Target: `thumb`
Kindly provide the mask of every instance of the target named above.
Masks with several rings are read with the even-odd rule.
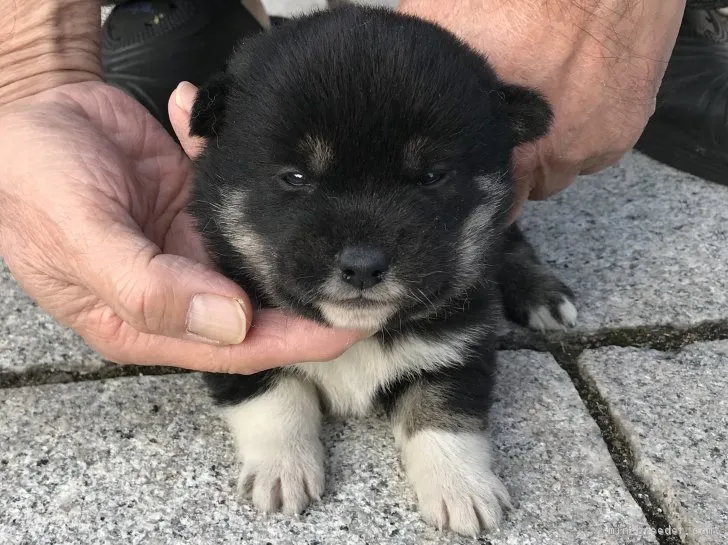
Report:
[[[106,236],[103,245],[91,245],[97,249],[82,265],[86,282],[100,299],[110,306],[118,317],[138,331],[156,335],[194,340],[217,344],[238,344],[244,340],[251,322],[252,310],[249,298],[237,284],[200,263],[184,257],[163,253],[140,233],[123,228],[122,232]]]

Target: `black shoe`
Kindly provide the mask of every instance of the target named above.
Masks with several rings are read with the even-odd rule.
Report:
[[[215,73],[222,69],[239,38],[263,31],[261,25],[242,5],[241,0],[211,0],[139,1],[135,0],[116,6],[102,26],[102,61],[106,81],[126,91],[138,100],[174,135],[169,121],[167,107],[169,97],[180,81],[187,80],[199,86]]]
[[[658,97],[656,110],[635,148],[654,159],[688,173],[719,183],[728,185],[728,16],[714,9],[686,9],[678,39],[668,66]]]

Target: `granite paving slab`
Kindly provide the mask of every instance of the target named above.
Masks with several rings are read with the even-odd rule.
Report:
[[[234,496],[236,465],[229,435],[200,391],[199,376],[189,375],[126,378],[0,390],[0,446],[0,534],[4,545],[116,543],[133,544],[223,544],[227,543],[312,545],[345,544],[467,544],[475,541],[433,530],[421,522],[400,467],[388,426],[379,418],[327,423],[325,443],[329,452],[327,489],[323,500],[300,517],[262,516]],[[522,351],[503,353],[494,419],[495,467],[519,505],[497,533],[476,542],[500,545],[655,544],[642,513],[625,488],[594,425],[566,375],[549,355]],[[641,529],[646,534],[636,538],[617,532],[622,527]]]
[[[266,9],[269,15],[282,16],[292,16],[310,12],[316,9],[325,9],[327,6],[327,0],[263,0],[262,2]]]
[[[583,178],[560,194],[546,201],[529,203],[523,215],[522,226],[541,256],[576,293],[580,313],[577,333],[588,333],[613,328],[630,328],[660,325],[687,327],[706,321],[728,319],[728,188],[698,179],[658,163],[635,151],[625,157],[620,164],[601,173]]]
[[[317,9],[325,9],[328,5],[327,0],[262,0],[263,5],[265,6],[268,13],[272,15],[289,16],[308,12]],[[399,4],[399,0],[355,0],[353,3],[361,5],[395,7]]]
[[[692,344],[675,353],[612,347],[585,351],[577,364],[584,376],[594,384],[606,401],[614,419],[625,435],[634,453],[634,473],[644,481],[663,506],[670,525],[678,529],[685,545],[724,545],[728,541],[728,398],[728,340]]]
[[[0,387],[3,386],[2,374],[23,372],[36,373],[48,373],[56,371],[92,372],[111,364],[106,363],[76,335],[70,330],[60,325],[37,306],[19,287],[2,260],[0,258]]]

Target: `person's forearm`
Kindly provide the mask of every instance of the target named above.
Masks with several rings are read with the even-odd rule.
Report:
[[[101,78],[100,47],[100,5],[98,0],[0,0],[0,105],[34,94],[59,85]]]

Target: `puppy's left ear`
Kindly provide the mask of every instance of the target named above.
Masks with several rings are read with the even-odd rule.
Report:
[[[550,128],[553,118],[552,109],[544,97],[537,92],[528,88],[517,85],[507,84],[501,84],[500,91],[505,100],[507,113],[514,136],[516,145],[536,140],[546,135]]]
[[[225,106],[228,94],[232,81],[228,73],[220,73],[209,80],[199,89],[191,111],[190,126],[190,136],[210,137],[218,133],[222,124],[225,113]]]

